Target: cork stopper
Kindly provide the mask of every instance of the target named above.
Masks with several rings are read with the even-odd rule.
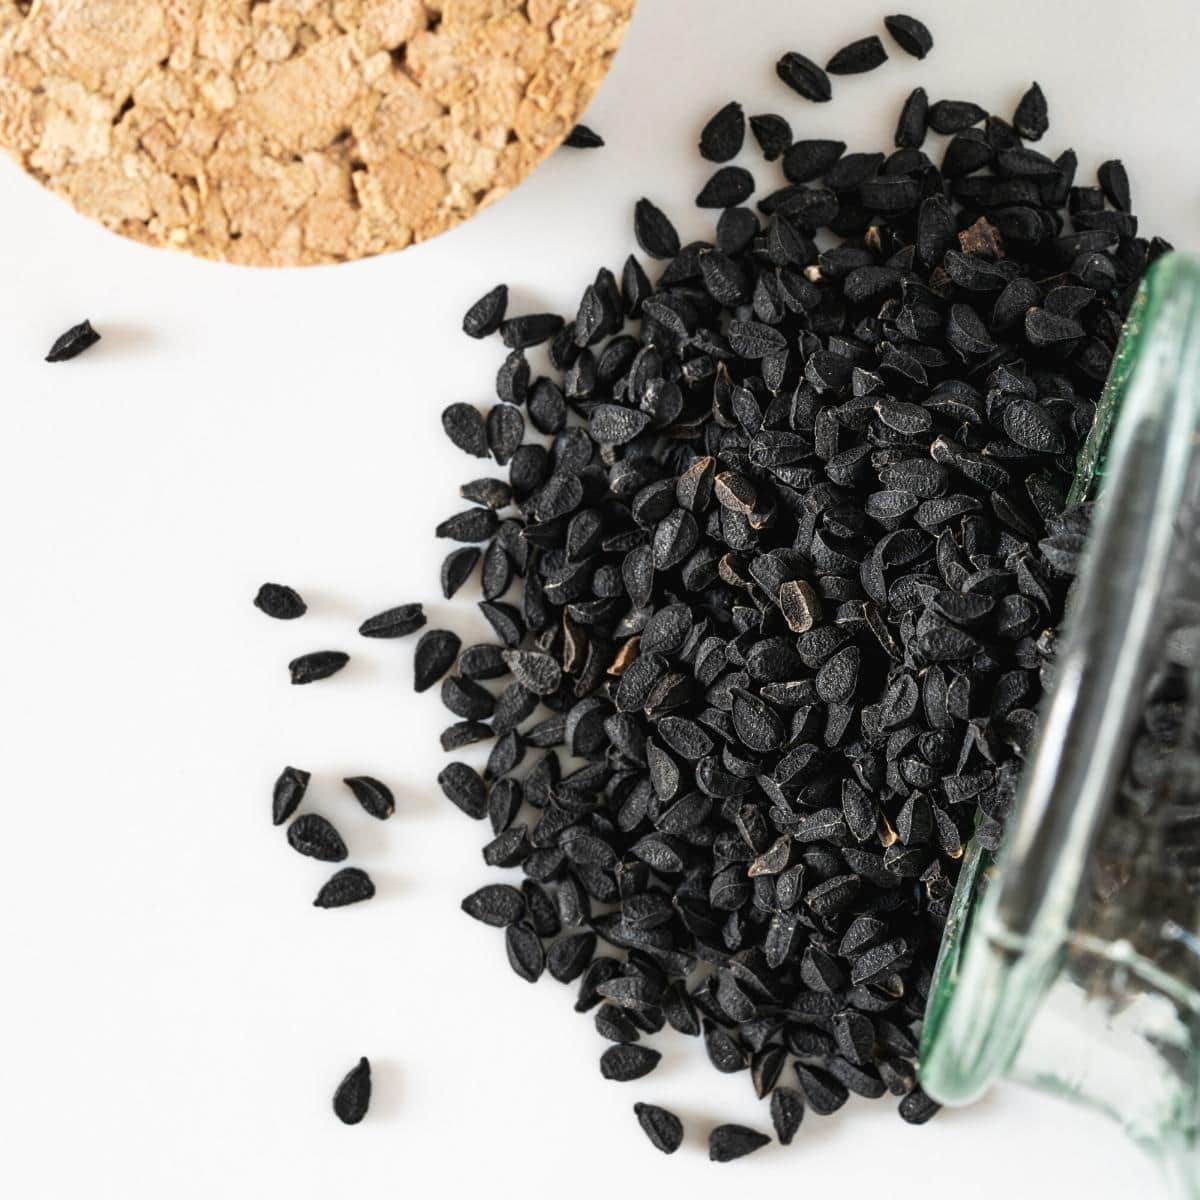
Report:
[[[337,262],[400,249],[453,227],[516,185],[569,134],[608,68],[633,12],[632,0],[34,0],[0,7],[0,142],[25,170],[89,217],[133,240],[242,264],[284,266]]]

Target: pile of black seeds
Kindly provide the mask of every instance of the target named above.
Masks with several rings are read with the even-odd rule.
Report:
[[[571,320],[547,312],[509,316],[505,284],[485,294],[462,319],[473,338],[499,333],[507,349],[489,411],[454,403],[442,415],[446,434],[465,453],[506,470],[462,485],[468,507],[440,523],[437,535],[458,543],[441,568],[446,598],[477,577],[495,642],[465,646],[449,630],[425,630],[415,650],[416,690],[439,687],[454,720],[441,737],[447,751],[490,740],[485,769],[454,760],[438,776],[443,793],[468,816],[491,824],[484,862],[526,877],[483,886],[462,902],[468,915],[504,930],[507,956],[517,975],[577,984],[576,1006],[612,1045],[599,1058],[604,1078],[629,1082],[653,1072],[661,1055],[642,1040],[670,1028],[700,1039],[719,1072],[747,1072],[785,1145],[808,1110],[829,1115],[855,1094],[900,1097],[900,1116],[920,1124],[938,1109],[916,1084],[916,1049],[935,956],[967,839],[996,848],[1016,787],[1089,513],[1064,504],[1127,311],[1145,267],[1169,246],[1139,237],[1124,167],[1106,161],[1094,186],[1076,183],[1073,151],[1052,157],[1028,146],[1048,132],[1047,98],[1033,83],[1008,121],[970,102],[911,93],[899,115],[892,152],[852,152],[839,140],[795,140],[788,119],[771,112],[747,121],[766,163],[779,162],[784,178],[750,207],[757,180],[731,160],[744,149],[747,116],[731,101],[704,124],[699,150],[719,166],[696,200],[720,211],[712,240],[683,245],[670,218],[647,198],[634,207],[634,237],[658,278],[631,254],[619,275],[599,269]],[[781,80],[813,102],[831,98],[830,76],[873,70],[888,57],[878,36],[854,41],[822,68],[794,51],[776,64]],[[656,1148],[671,1154],[683,1139],[679,1118],[654,1104],[636,1104],[637,1121]],[[729,1162],[770,1140],[740,1125],[710,1131],[710,1158]],[[364,636],[403,636],[426,623],[417,604],[366,621]],[[884,23],[904,51],[923,59],[933,40],[919,20],[895,15]],[[291,665],[309,679],[338,667],[321,651]],[[526,350],[547,344],[552,373],[536,376]],[[922,148],[929,130],[950,137],[936,163]],[[274,597],[279,616],[299,615],[288,596]],[[581,127],[571,145],[601,144]]]
[[[547,313],[509,317],[503,284],[470,308],[463,329],[476,338],[498,332],[508,348],[490,412],[452,404],[442,421],[459,448],[507,468],[507,478],[474,480],[461,488],[471,506],[443,521],[437,535],[462,543],[442,569],[447,598],[477,572],[496,643],[461,647],[453,633],[427,631],[417,665],[419,690],[442,678],[447,750],[494,738],[484,771],[452,761],[438,778],[449,800],[493,829],[484,861],[525,873],[523,885],[489,884],[463,902],[468,914],[504,929],[510,965],[523,978],[578,982],[577,1011],[594,1011],[606,1079],[640,1079],[660,1058],[640,1040],[666,1027],[700,1038],[719,1072],[748,1071],[786,1143],[808,1109],[831,1114],[850,1094],[901,1096],[901,1116],[920,1123],[937,1109],[915,1084],[916,1051],[932,968],[966,840],[995,848],[1017,785],[1086,515],[1062,510],[1136,283],[1166,243],[1139,238],[1124,169],[1114,160],[1099,169],[1099,187],[1076,183],[1073,151],[1052,158],[1026,145],[1047,131],[1047,101],[1034,84],[1009,122],[968,102],[909,97],[892,152],[849,152],[841,141],[794,141],[785,118],[765,113],[749,120],[767,162],[780,159],[786,182],[747,207],[757,182],[745,168],[721,166],[696,201],[722,210],[712,240],[682,245],[670,218],[647,198],[636,204],[633,229],[643,254],[662,263],[655,281],[632,255],[620,275],[601,268],[569,321]],[[746,117],[732,102],[704,125],[701,154],[725,163],[743,148]],[[826,99],[829,79],[807,59],[787,54],[778,73],[805,95]],[[649,1139],[668,1153],[680,1143],[678,1120],[652,1105],[637,1106]],[[722,1160],[756,1149],[762,1135],[727,1125],[712,1134],[711,1157]],[[883,61],[877,38],[836,55],[831,70],[856,71]],[[547,342],[553,374],[536,377],[524,351]],[[928,128],[951,135],[938,165],[921,149]],[[929,34],[894,18],[923,56]]]

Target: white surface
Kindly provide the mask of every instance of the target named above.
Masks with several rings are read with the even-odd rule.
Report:
[[[835,82],[836,102],[812,107],[774,81],[773,60],[790,47],[822,60],[842,43],[876,29],[886,4],[643,0],[625,48],[587,118],[609,141],[601,152],[561,152],[513,196],[453,234],[396,257],[304,273],[250,273],[138,248],[85,223],[6,164],[0,172],[0,329],[4,588],[0,592],[3,783],[0,1038],[0,1194],[27,1200],[438,1195],[611,1197],[611,1186],[644,1171],[642,1195],[728,1196],[727,1185],[790,1188],[803,1195],[950,1195],[957,1180],[973,1199],[1154,1194],[1153,1173],[1108,1125],[1031,1094],[1005,1087],[983,1106],[911,1131],[882,1103],[806,1121],[795,1143],[725,1168],[704,1161],[703,1137],[718,1119],[770,1127],[744,1076],[717,1077],[695,1043],[661,1038],[663,1066],[637,1085],[604,1083],[595,1065],[602,1043],[557,983],[528,987],[506,968],[502,937],[459,913],[460,897],[489,878],[477,850],[484,837],[437,793],[439,703],[410,692],[412,643],[367,643],[354,634],[359,619],[393,603],[424,599],[433,623],[469,628],[468,606],[440,601],[433,521],[457,509],[456,487],[473,466],[444,440],[437,415],[450,400],[488,400],[499,347],[470,343],[456,332],[463,307],[499,278],[513,285],[513,308],[571,308],[598,262],[622,263],[634,197],[651,194],[695,237],[711,226],[688,202],[709,172],[692,148],[703,116],[734,95],[751,111],[784,111],[799,136],[845,135],[855,149],[887,145],[901,99],[913,85],[1010,110],[1032,76],[1050,97],[1052,152],[1074,144],[1085,176],[1113,153],[1128,163],[1144,230],[1198,246],[1193,94],[1196,21],[1190,0],[1134,5],[1105,0],[922,1],[938,44],[922,65],[900,53],[874,76]],[[268,820],[271,780],[286,761],[314,771],[310,806],[334,818],[382,894],[362,908],[326,913],[309,906],[328,869],[294,854]],[[366,1124],[347,1130],[327,1110],[333,1084],[363,1052],[376,1064],[376,1099]],[[636,1098],[668,1103],[686,1119],[686,1148],[666,1160],[641,1137],[630,1110]],[[309,688],[289,687],[284,664],[301,651],[342,646],[355,656],[345,673]],[[385,825],[362,815],[338,779],[372,772],[395,785],[400,811]],[[310,602],[310,616],[290,624],[267,621],[249,603],[262,579],[293,583]],[[88,314],[105,340],[79,362],[51,368],[39,360],[53,336]],[[748,149],[761,188],[776,176]],[[748,31],[736,13],[753,8],[761,23]]]

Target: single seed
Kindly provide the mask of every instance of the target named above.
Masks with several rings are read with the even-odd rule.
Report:
[[[295,619],[305,614],[308,606],[295,590],[285,585],[265,582],[259,589],[254,600],[254,605],[267,615],[276,619],[285,620]]]
[[[347,777],[342,781],[348,786],[363,809],[370,815],[381,820],[386,819],[391,816],[395,809],[394,797],[390,789],[380,781],[370,776]]]
[[[887,60],[887,54],[880,39],[874,34],[852,42],[834,54],[824,68],[829,74],[840,75],[849,75],[863,73],[874,69]]]
[[[831,86],[827,75],[812,61],[798,52],[788,52],[777,62],[776,71],[781,80],[804,98],[817,102],[828,102],[832,97]]]
[[[601,1055],[600,1063],[601,1073],[605,1079],[623,1082],[639,1079],[650,1073],[657,1065],[662,1055],[656,1050],[636,1044],[622,1045],[618,1044],[610,1047]]]
[[[723,1124],[714,1128],[709,1135],[709,1161],[721,1163],[731,1162],[758,1150],[770,1142],[770,1137],[744,1126],[736,1124]]]
[[[933,38],[927,27],[917,19],[903,14],[897,14],[884,18],[884,23],[889,33],[907,54],[922,60],[933,47]]]
[[[393,638],[406,636],[425,626],[426,620],[421,603],[402,605],[386,610],[364,621],[359,627],[359,632],[363,637],[382,638]]]
[[[81,354],[100,340],[100,334],[91,326],[90,321],[86,320],[68,329],[55,340],[45,358],[47,362],[55,363],[69,360]]]
[[[329,677],[344,668],[349,661],[349,655],[340,651],[327,650],[308,653],[290,661],[288,665],[292,685],[303,685]]]
[[[582,149],[590,149],[602,147],[605,143],[603,138],[589,127],[583,124],[577,124],[564,140],[563,145],[573,148]]]
[[[375,886],[365,871],[354,867],[347,867],[338,871],[323,885],[314,901],[314,906],[327,909],[343,907],[370,899],[375,895]]]
[[[289,844],[300,854],[327,862],[337,862],[346,859],[348,851],[343,840],[330,822],[319,814],[306,813],[298,817],[288,826],[287,835]]]
[[[342,1123],[348,1125],[355,1125],[361,1122],[367,1114],[372,1093],[371,1067],[367,1057],[362,1057],[358,1063],[342,1080],[335,1091],[332,1103],[335,1114]]]
[[[311,777],[309,772],[290,766],[286,766],[276,780],[273,791],[272,814],[273,824],[277,826],[284,824],[295,812],[302,801]]]
[[[683,1127],[679,1118],[668,1110],[652,1104],[638,1103],[633,1106],[636,1117],[641,1128],[653,1146],[665,1154],[673,1154],[682,1143]]]

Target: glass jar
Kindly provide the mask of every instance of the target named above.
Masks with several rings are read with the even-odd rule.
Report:
[[[1170,253],[1152,266],[1132,309],[1070,500],[1096,499],[1094,520],[1059,642],[1040,724],[1001,851],[994,859],[976,844],[968,849],[946,929],[925,1020],[920,1077],[928,1093],[946,1104],[970,1103],[1003,1075],[1109,1113],[1162,1164],[1179,1196],[1200,1197],[1200,290],[1200,260]]]

